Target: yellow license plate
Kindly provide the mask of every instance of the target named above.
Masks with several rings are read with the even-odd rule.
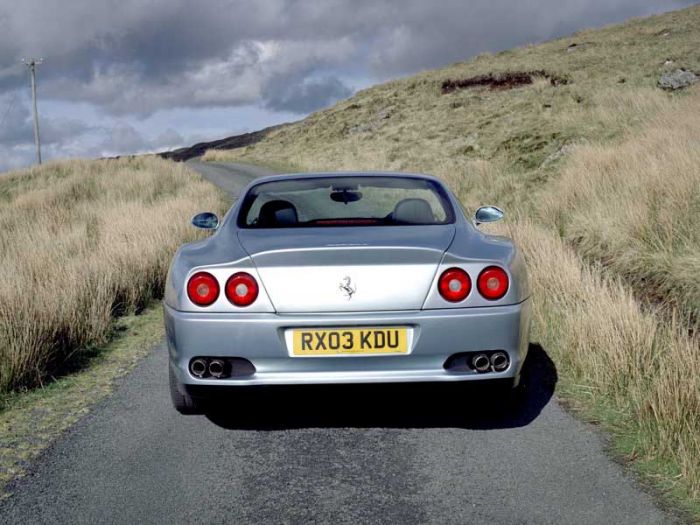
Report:
[[[382,354],[404,354],[408,352],[407,333],[407,328],[401,327],[389,327],[373,328],[345,328],[318,330],[314,329],[293,329],[293,356],[311,356],[357,354],[369,355]]]

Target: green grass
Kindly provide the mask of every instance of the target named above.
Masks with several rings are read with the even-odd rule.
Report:
[[[13,478],[22,475],[30,462],[64,431],[89,412],[92,407],[107,396],[112,390],[115,379],[129,372],[163,336],[162,306],[154,303],[139,315],[124,316],[114,323],[109,342],[105,345],[86,348],[82,353],[81,367],[39,388],[27,391],[2,394],[0,398],[0,498],[8,495],[3,486]]]

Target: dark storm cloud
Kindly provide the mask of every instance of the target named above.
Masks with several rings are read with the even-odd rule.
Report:
[[[148,114],[156,110],[175,107],[230,106],[254,103],[273,109],[303,113],[316,109],[350,93],[331,71],[384,78],[453,62],[486,50],[496,50],[543,39],[586,27],[692,4],[688,0],[521,0],[508,2],[489,0],[383,0],[327,1],[277,0],[210,0],[202,3],[188,0],[70,0],[25,0],[0,6],[0,92],[26,83],[25,73],[16,63],[21,56],[36,55],[47,58],[40,70],[43,94],[56,99],[89,102],[115,115]]]
[[[155,112],[189,107],[206,114],[202,108],[231,108],[250,105],[280,120],[292,113],[305,114],[351,94],[350,85],[356,86],[455,62],[485,51],[496,51],[571,33],[577,30],[692,5],[698,0],[244,0],[25,0],[17,2],[0,2],[0,170],[30,163],[33,158],[33,133],[27,98],[28,76],[19,59],[26,55],[46,58],[38,71],[40,100],[88,108],[82,121],[68,112],[41,116],[46,157],[111,155],[183,145],[207,125],[194,123],[190,129],[154,131],[144,124]],[[11,104],[13,93],[23,94]]]
[[[289,111],[299,113],[308,113],[318,108],[327,106],[340,99],[350,96],[353,92],[334,76],[325,78],[304,78],[291,82],[287,79],[281,77],[278,82],[273,79],[267,84],[262,93],[265,106],[269,109],[277,111]]]
[[[230,1],[218,0],[198,3],[182,0],[155,0],[151,2],[121,1],[83,1],[59,2],[27,0],[0,14],[0,88],[15,88],[26,82],[25,72],[15,66],[21,56],[36,55],[47,59],[40,69],[43,91],[58,99],[89,101],[115,114],[139,113],[146,114],[159,109],[177,106],[236,105],[260,102],[262,90],[271,77],[287,74],[298,76],[298,70],[314,71],[341,63],[353,52],[348,39],[319,36],[310,26],[313,14],[301,4],[276,1]],[[292,24],[297,17],[306,22],[300,24]]]
[[[477,0],[446,0],[433,4],[416,0],[402,3],[402,9],[393,19],[391,25],[380,31],[369,53],[374,74],[391,76],[459,61],[485,51],[497,51],[566,35],[581,29],[621,21],[634,16],[642,16],[695,4],[697,0],[578,0],[523,0],[519,1]]]

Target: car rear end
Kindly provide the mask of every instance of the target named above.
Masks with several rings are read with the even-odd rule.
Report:
[[[254,199],[243,199],[231,213],[229,222],[209,241],[236,243],[244,255],[231,262],[191,265],[165,305],[166,330],[172,370],[181,385],[214,387],[224,386],[433,381],[516,380],[527,350],[530,311],[524,265],[508,240],[485,237],[467,223],[455,199],[436,180],[422,177],[380,180],[346,175],[327,185],[333,212],[311,207],[324,193],[322,182],[307,182],[295,193],[293,184],[256,192]],[[351,207],[367,197],[369,201],[361,211]],[[265,204],[270,203],[270,217],[263,217]]]

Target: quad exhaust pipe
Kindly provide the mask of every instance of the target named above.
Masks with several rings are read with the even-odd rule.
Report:
[[[203,378],[206,374],[208,369],[206,359],[198,358],[191,361],[190,366],[190,371],[195,377],[199,378]]]
[[[476,353],[471,359],[471,368],[479,373],[485,373],[490,371],[499,372],[505,371],[509,367],[510,361],[508,354],[503,351],[497,351],[489,354],[485,353]]]
[[[220,379],[229,377],[231,371],[228,361],[224,359],[215,357],[196,357],[190,361],[189,368],[191,374],[198,379],[209,378]]]
[[[226,364],[223,360],[219,359],[212,359],[209,363],[208,370],[210,375],[215,378],[220,378],[224,376],[226,372]]]
[[[471,362],[473,369],[480,373],[483,373],[488,371],[491,365],[489,358],[486,354],[480,353],[473,356]]]
[[[499,372],[503,371],[507,369],[509,365],[509,360],[508,356],[505,352],[499,351],[493,353],[490,359],[490,363],[494,371]]]

